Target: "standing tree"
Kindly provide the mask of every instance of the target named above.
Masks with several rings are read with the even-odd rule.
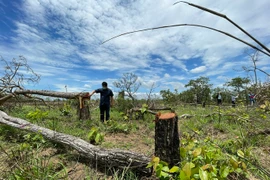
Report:
[[[236,92],[238,92],[239,95],[241,91],[245,89],[246,85],[250,82],[250,79],[246,78],[245,78],[238,77],[234,78],[230,81],[229,81],[224,84],[230,87],[233,87]]]
[[[195,103],[196,105],[197,101],[197,97],[192,90],[188,89],[188,90],[183,91],[179,94],[179,98],[182,102],[187,103]]]
[[[246,100],[248,104],[248,100],[246,95],[248,94],[247,89],[247,85],[250,81],[250,79],[246,78],[237,77],[235,78],[234,78],[230,81],[226,82],[225,85],[229,87],[233,87],[235,92],[237,92],[240,98],[246,99]]]
[[[138,90],[141,85],[141,82],[138,81],[138,76],[136,74],[132,73],[124,73],[120,80],[113,82],[113,85],[117,88],[118,88],[122,91],[126,92],[128,97],[132,100],[133,107],[134,105],[135,107],[135,103],[136,97],[135,99],[135,94]]]
[[[196,102],[200,104],[202,103],[206,103],[207,100],[208,102],[210,95],[210,90],[212,86],[212,84],[209,84],[209,78],[205,77],[201,77],[195,80],[190,80],[188,84],[185,85],[185,87],[190,87],[190,89],[193,93],[196,98]]]

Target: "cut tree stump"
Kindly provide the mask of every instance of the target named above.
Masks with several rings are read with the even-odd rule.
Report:
[[[159,157],[162,160],[166,162],[171,166],[175,165],[180,162],[180,151],[179,147],[180,143],[178,129],[178,116],[174,113],[165,113],[160,115],[156,115],[155,136],[155,156]]]
[[[89,106],[86,102],[90,100],[89,95],[89,93],[87,93],[87,94],[83,96],[79,96],[79,102],[77,110],[78,118],[81,120],[87,120],[91,119],[90,113]]]
[[[85,106],[81,108],[79,106],[77,110],[78,118],[81,120],[90,120],[91,119],[89,107],[90,106],[86,105]]]

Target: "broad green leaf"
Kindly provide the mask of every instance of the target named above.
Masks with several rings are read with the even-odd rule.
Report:
[[[186,156],[186,149],[182,147],[180,147],[180,156],[183,158],[187,157]]]
[[[208,175],[207,171],[205,171],[200,168],[199,171],[199,175],[201,180],[208,180]]]
[[[170,177],[170,174],[166,172],[162,171],[161,172],[160,177],[166,178]]]
[[[247,168],[246,164],[243,162],[242,161],[242,166],[243,170],[246,170]]]
[[[229,169],[229,167],[227,166],[223,167],[221,169],[221,176],[222,178],[226,178],[230,172]]]
[[[174,173],[179,172],[180,168],[177,166],[173,166],[169,171],[170,173]]]
[[[195,144],[193,143],[189,143],[187,147],[186,145],[186,150],[188,151],[192,149],[193,148]]]
[[[190,178],[191,174],[191,169],[195,167],[196,166],[192,163],[188,163],[190,162],[186,163],[184,167],[182,169],[185,173],[188,178]]]
[[[96,143],[100,143],[102,141],[102,137],[100,133],[97,133],[96,138],[95,136],[95,141]]]
[[[202,148],[196,148],[192,153],[194,157],[196,157],[200,155],[202,151]]]
[[[189,176],[188,178],[187,176],[183,170],[180,171],[179,180],[190,180]]]
[[[149,165],[146,166],[146,168],[151,168],[153,165],[153,163],[151,162],[147,164]]]
[[[143,107],[142,109],[141,107],[141,113],[145,113],[147,109]]]
[[[235,169],[239,168],[238,167],[238,163],[236,159],[232,157],[231,156],[230,163],[233,167]]]
[[[164,166],[163,168],[162,166],[162,171],[167,172],[169,172],[170,171],[168,166]]]
[[[96,132],[97,131],[91,130],[88,134],[88,139],[91,140]]]
[[[163,166],[162,164],[158,164],[155,169],[156,171],[156,173],[157,177],[161,177],[161,174]],[[155,163],[154,167],[156,165]]]
[[[237,152],[237,155],[242,158],[244,158],[244,154],[242,150],[239,149]]]

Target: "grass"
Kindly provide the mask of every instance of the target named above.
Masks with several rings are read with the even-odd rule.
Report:
[[[270,150],[270,136],[265,134],[256,135],[255,133],[270,127],[270,118],[268,114],[259,109],[253,108],[247,111],[245,107],[240,107],[234,108],[222,106],[219,111],[223,115],[234,115],[232,116],[221,116],[212,113],[218,113],[219,109],[216,106],[204,108],[191,106],[190,107],[179,106],[175,108],[177,115],[188,114],[195,115],[194,117],[186,119],[179,119],[179,128],[181,136],[188,134],[194,138],[201,140],[208,138],[220,145],[223,151],[231,153],[238,149],[248,150],[250,147],[252,155],[250,158],[252,162],[257,162],[262,168],[270,170],[270,160],[269,156]],[[154,135],[155,125],[153,115],[146,115],[143,120],[125,120],[122,113],[117,111],[113,108],[111,112],[111,121],[104,124],[99,121],[99,109],[95,109],[91,110],[91,120],[82,121],[77,119],[75,108],[70,108],[70,116],[62,116],[60,108],[49,109],[45,107],[37,107],[43,112],[48,111],[48,115],[46,118],[28,119],[33,123],[61,132],[79,137],[87,141],[87,135],[92,127],[99,127],[100,131],[105,134],[104,142],[100,146],[106,148],[117,148],[134,151],[140,153],[150,156],[154,153]],[[0,141],[2,146],[6,149],[15,144],[19,145],[25,141],[24,135],[29,134],[4,125],[0,125]],[[80,174],[86,179],[111,178],[115,179],[136,178],[132,173],[127,171],[121,172],[116,171],[109,175],[99,173],[95,168],[90,167],[82,162],[77,162],[83,169]],[[69,155],[75,153],[69,148],[49,142],[48,142],[41,147],[58,149],[59,153],[54,156],[58,162],[63,164],[67,169],[71,168],[69,162]],[[12,116],[27,119],[27,114],[37,109],[30,106],[24,106],[20,108],[16,107],[15,109],[8,113]],[[250,171],[253,175],[263,179],[267,178],[257,168],[250,165]],[[213,115],[205,117],[210,114]],[[62,150],[67,148],[68,150]]]

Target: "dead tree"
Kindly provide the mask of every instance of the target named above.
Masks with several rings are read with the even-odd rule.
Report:
[[[24,89],[24,84],[27,83],[38,83],[40,79],[40,75],[36,74],[31,68],[28,64],[26,58],[22,57],[24,56],[19,56],[19,58],[18,59],[14,58],[10,61],[9,62],[0,56],[0,65],[2,66],[0,70],[0,105],[1,105],[10,98],[15,97],[14,90],[19,89]],[[22,72],[26,72],[27,73],[22,73]]]

